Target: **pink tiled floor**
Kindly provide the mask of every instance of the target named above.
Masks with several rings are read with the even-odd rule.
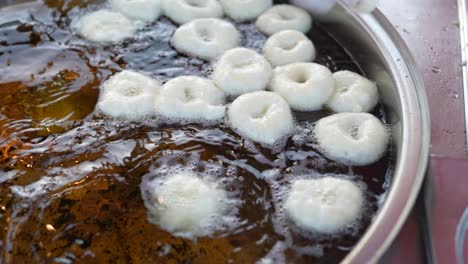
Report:
[[[395,26],[411,50],[415,58],[426,83],[428,98],[431,110],[432,134],[430,177],[430,200],[426,199],[428,206],[431,225],[431,234],[434,247],[434,255],[439,263],[456,263],[455,252],[455,231],[463,212],[468,205],[468,162],[465,151],[465,132],[463,96],[462,90],[460,45],[457,0],[395,0],[391,1],[381,0],[379,8]],[[422,256],[423,248],[420,238],[420,222],[417,221],[422,208],[416,208],[394,244],[382,261],[384,263],[422,263],[428,261]],[[468,255],[468,242],[465,238],[465,255]],[[417,206],[422,206],[421,202]]]

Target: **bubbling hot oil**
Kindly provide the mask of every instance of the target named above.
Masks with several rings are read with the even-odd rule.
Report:
[[[164,18],[140,30],[134,38],[116,46],[104,46],[82,40],[74,34],[70,26],[75,18],[99,6],[88,1],[61,1],[47,0],[40,4],[0,11],[0,227],[0,263],[51,262],[69,263],[73,262],[194,263],[252,263],[262,260],[302,263],[338,262],[351,250],[370,223],[379,206],[379,199],[385,192],[393,167],[391,152],[376,164],[364,167],[348,167],[326,159],[320,154],[314,141],[310,140],[311,124],[330,112],[294,113],[298,124],[298,134],[290,138],[281,149],[274,151],[243,139],[225,125],[155,125],[152,121],[132,123],[110,119],[93,114],[100,84],[114,73],[123,69],[142,71],[164,81],[180,75],[210,76],[211,66],[200,60],[180,55],[170,46],[169,40],[176,26]],[[149,222],[140,187],[146,177],[157,177],[162,163],[165,167],[191,165],[194,170],[206,171],[206,167],[221,169],[211,173],[237,201],[233,224],[210,237],[201,237],[196,240],[176,237]],[[289,183],[298,175],[315,175],[329,173],[343,175],[362,184],[366,190],[367,212],[351,232],[331,237],[304,235],[282,217],[280,204]],[[325,65],[333,71],[342,70],[360,71],[359,67],[339,44],[318,24],[309,34],[317,49],[317,62]],[[240,24],[243,46],[259,51],[266,39],[252,24]],[[373,113],[385,122],[384,110],[380,107]],[[194,156],[198,162],[191,162]]]

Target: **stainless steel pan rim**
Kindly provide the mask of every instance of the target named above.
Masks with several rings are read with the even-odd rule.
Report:
[[[357,14],[349,10],[345,12],[354,19],[368,35],[383,57],[386,69],[390,73],[394,86],[398,92],[400,104],[400,123],[394,132],[400,128],[397,152],[397,163],[390,190],[383,205],[374,221],[356,246],[345,259],[342,263],[374,263],[379,260],[397,236],[414,205],[422,185],[428,163],[430,143],[430,127],[429,108],[423,80],[407,47],[395,29],[379,10],[375,11],[371,14]],[[340,9],[346,9],[341,5]]]

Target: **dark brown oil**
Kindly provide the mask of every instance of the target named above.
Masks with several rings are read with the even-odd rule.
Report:
[[[45,5],[36,4],[0,12],[0,18],[11,18],[0,23],[0,263],[254,263],[269,253],[276,244],[284,242],[283,254],[287,263],[327,263],[338,262],[350,251],[368,226],[379,205],[378,199],[385,191],[394,164],[390,154],[374,165],[365,167],[349,167],[327,160],[318,153],[312,142],[300,144],[291,139],[280,152],[246,142],[224,125],[212,127],[193,125],[160,127],[112,120],[93,115],[100,84],[117,70],[130,69],[142,71],[164,80],[177,76],[192,74],[208,76],[211,70],[209,63],[179,55],[169,44],[170,36],[176,27],[168,20],[163,18],[139,31],[136,37],[116,46],[104,46],[88,42],[76,36],[70,26],[74,18],[97,7],[88,1],[48,0]],[[175,237],[148,222],[139,186],[143,176],[151,174],[152,169],[160,158],[169,155],[171,151],[200,156],[200,163],[213,163],[237,167],[236,179],[244,203],[239,209],[238,217],[246,221],[234,232],[201,238],[196,241]],[[273,170],[286,181],[298,173],[332,173],[345,174],[367,185],[369,210],[360,223],[355,233],[330,238],[303,236],[292,226],[282,233],[275,230],[275,206],[272,197],[271,184],[255,174]],[[344,69],[360,72],[359,67],[346,52],[322,26],[317,24],[309,35],[318,50],[317,61],[335,71]],[[242,45],[259,51],[265,39],[251,24],[238,25],[244,36]],[[297,121],[305,125],[331,113],[322,111],[314,113],[296,113]],[[382,107],[373,113],[386,122]],[[175,164],[184,163],[184,157],[173,160]]]

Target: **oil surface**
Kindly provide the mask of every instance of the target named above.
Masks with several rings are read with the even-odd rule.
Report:
[[[379,206],[378,201],[385,190],[394,165],[390,154],[372,166],[360,167],[345,166],[326,159],[316,150],[315,143],[307,139],[314,121],[331,114],[325,111],[309,113],[295,113],[299,132],[306,137],[293,136],[282,149],[274,151],[244,140],[223,124],[215,126],[190,125],[154,126],[150,123],[130,123],[106,118],[93,113],[101,84],[114,73],[123,69],[142,71],[164,81],[182,75],[209,76],[211,69],[208,63],[178,54],[168,42],[176,26],[165,18],[146,26],[133,38],[119,45],[103,46],[79,38],[70,27],[76,17],[100,7],[90,1],[46,0],[44,4],[36,4],[25,7],[0,11],[0,225],[0,263],[192,263],[254,263],[267,256],[276,261],[294,263],[327,263],[340,261],[350,251],[368,226]],[[232,187],[244,202],[239,208],[238,217],[244,221],[235,230],[194,241],[173,236],[148,222],[139,186],[143,179],[152,175],[163,159],[166,164],[181,165],[198,159],[197,170],[203,170],[206,164],[216,164],[230,171],[225,177],[232,177]],[[313,234],[305,236],[292,225],[279,224],[277,217],[278,205],[273,196],[278,185],[284,185],[299,175],[322,175],[328,173],[342,174],[367,186],[368,212],[363,216],[354,232],[339,236],[325,238]],[[361,73],[359,67],[323,26],[317,24],[309,34],[317,49],[317,61],[334,71],[345,69]],[[243,36],[242,45],[259,51],[266,39],[252,24],[239,24]],[[385,122],[384,110],[379,108],[373,113]]]

